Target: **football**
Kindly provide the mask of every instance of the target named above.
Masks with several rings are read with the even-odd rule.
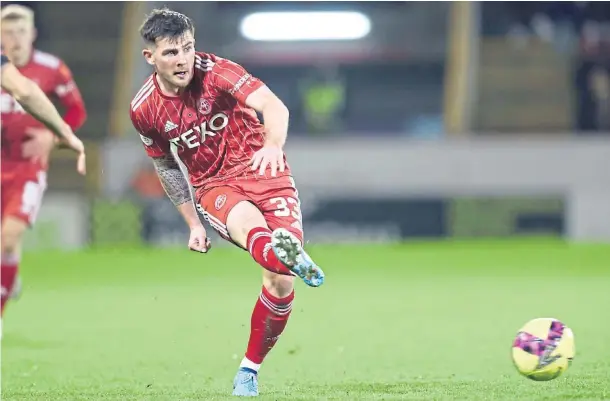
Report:
[[[537,318],[526,323],[518,332],[513,342],[512,351],[512,359],[518,371],[527,378],[537,381],[547,381],[557,378],[567,370],[575,356],[575,344],[572,330],[559,320],[551,318]]]

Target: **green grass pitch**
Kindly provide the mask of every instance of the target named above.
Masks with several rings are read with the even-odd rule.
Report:
[[[573,245],[547,240],[508,241],[415,243],[403,245],[337,246],[312,246],[310,253],[327,271],[326,285],[316,290],[297,283],[295,306],[286,331],[263,365],[260,375],[261,400],[550,400],[610,400],[610,246]],[[2,376],[2,400],[230,400],[232,380],[246,346],[250,314],[260,289],[260,272],[247,253],[231,248],[219,248],[204,256],[181,250],[131,249],[25,255],[23,266],[24,291],[21,299],[8,305],[3,323]],[[574,330],[577,354],[574,363],[565,375],[551,382],[532,382],[517,374],[510,359],[511,340],[522,324],[534,317],[558,317]]]

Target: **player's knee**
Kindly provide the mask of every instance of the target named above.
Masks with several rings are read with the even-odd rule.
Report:
[[[279,298],[283,298],[289,295],[293,291],[294,285],[294,277],[292,276],[282,275],[274,273],[268,271],[264,271],[263,278],[263,284],[266,289],[274,296]]]
[[[23,235],[23,234],[27,228],[26,224],[20,220],[9,217],[3,222],[0,235],[2,240],[1,245],[2,253],[6,255],[17,254],[19,251]]]

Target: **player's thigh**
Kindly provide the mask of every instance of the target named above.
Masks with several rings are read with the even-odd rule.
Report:
[[[267,184],[267,188],[262,188],[251,195],[262,212],[269,228],[272,230],[279,228],[284,228],[290,231],[303,241],[303,233],[301,209],[297,190],[291,177],[285,176],[272,180]]]
[[[232,210],[229,213],[227,220],[227,228],[230,236],[233,241],[243,248],[247,250],[247,241],[249,232],[253,229],[259,227],[267,228],[268,226],[262,213],[254,203],[250,200],[243,200],[234,206]]]
[[[249,227],[253,228],[262,223],[266,227],[265,221],[261,213],[254,205],[249,197],[242,191],[236,187],[226,186],[209,189],[200,199],[201,210],[206,220],[224,239],[228,240],[245,249],[247,248],[247,235],[249,231]]]

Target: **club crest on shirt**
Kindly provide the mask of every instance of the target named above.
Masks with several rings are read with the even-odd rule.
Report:
[[[204,98],[200,98],[202,99],[199,99],[199,103],[198,108],[199,112],[205,115],[207,115],[211,113],[212,109],[212,107],[208,100]]]
[[[225,194],[221,194],[220,196],[219,194],[215,201],[215,206],[216,210],[220,210],[224,205],[226,201],[227,197]]]

